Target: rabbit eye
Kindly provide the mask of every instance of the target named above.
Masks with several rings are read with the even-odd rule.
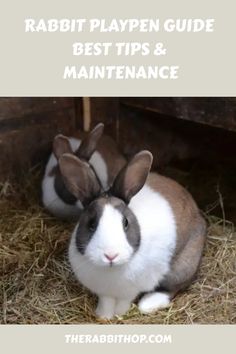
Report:
[[[96,230],[97,224],[96,219],[91,219],[88,224],[88,229],[92,232],[94,232]]]
[[[125,217],[123,217],[123,226],[125,230],[127,230],[129,225],[128,219]]]

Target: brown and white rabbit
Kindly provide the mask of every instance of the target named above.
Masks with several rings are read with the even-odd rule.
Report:
[[[73,156],[65,154],[60,157],[59,163],[64,180],[69,191],[81,201],[85,208],[73,233],[69,248],[69,258],[73,271],[80,282],[99,297],[96,313],[101,318],[111,318],[115,315],[122,315],[129,309],[132,301],[140,294],[144,294],[137,305],[142,313],[149,313],[169,305],[176,293],[188,286],[194,278],[200,264],[205,238],[206,230],[205,221],[201,216],[198,208],[191,196],[184,188],[174,181],[156,173],[149,173],[152,162],[152,154],[147,151],[142,151],[134,156],[118,174],[113,184],[108,192],[103,192],[92,169],[84,162]]]
[[[83,208],[83,206],[78,198],[71,194],[64,184],[58,164],[59,157],[64,153],[71,153],[89,163],[87,167],[93,169],[97,178],[103,189],[108,189],[111,185],[116,175],[126,162],[124,158],[119,152],[116,144],[112,138],[103,134],[104,124],[100,123],[89,133],[77,132],[74,137],[67,137],[60,134],[55,137],[53,143],[53,151],[48,161],[42,183],[42,197],[43,205],[54,215],[61,218],[73,219],[74,217],[78,216]]]

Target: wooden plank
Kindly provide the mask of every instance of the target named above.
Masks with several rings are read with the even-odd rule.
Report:
[[[125,107],[120,111],[119,126],[119,145],[126,156],[130,157],[142,150],[150,150],[153,155],[153,169],[158,168],[159,171],[173,159],[182,160],[189,157],[188,145],[187,145],[185,140],[183,140],[175,126],[165,123],[162,118],[156,119],[155,115],[148,112],[133,110]]]
[[[90,106],[91,122],[90,129],[102,121],[105,125],[105,133],[111,135],[118,143],[119,139],[119,98],[108,97],[104,98],[103,97],[95,98],[91,97],[90,100]]]
[[[90,98],[88,97],[83,97],[83,119],[84,125],[83,123],[84,129],[84,131],[88,132],[90,130],[91,124],[91,105]]]
[[[83,113],[83,101],[81,97],[79,98],[74,98],[75,113],[75,117],[76,129],[80,130],[84,130]]]
[[[51,145],[53,137],[58,133],[62,133],[66,135],[71,135],[76,128],[75,123],[75,112],[73,107],[69,109],[46,113],[38,115],[33,124],[19,125],[21,126],[13,128],[11,126],[4,130],[0,130],[0,181],[4,181],[20,175],[24,171],[25,171],[35,164],[45,162],[51,150]]]
[[[20,119],[28,115],[36,115],[43,112],[53,112],[61,109],[72,108],[74,105],[74,99],[70,98],[34,98],[24,97],[22,98],[0,98],[0,122],[11,119],[16,119],[16,118]]]
[[[181,119],[216,127],[223,128],[232,131],[236,131],[236,98],[177,98],[123,98],[119,101],[124,105],[158,113],[163,115],[163,120],[165,115],[175,117]]]

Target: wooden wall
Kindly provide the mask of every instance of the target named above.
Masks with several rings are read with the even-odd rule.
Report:
[[[142,149],[149,149],[154,155],[153,169],[171,177],[187,187],[203,210],[211,210],[211,213],[235,222],[236,218],[236,191],[235,187],[236,167],[236,98],[122,98],[118,99],[112,98],[92,98],[91,103],[91,126],[100,121],[106,122],[106,131],[116,139],[123,153],[130,156]]]
[[[122,152],[128,157],[142,149],[149,149],[154,155],[153,168],[176,179],[190,189],[200,206],[204,209],[206,205],[217,204],[220,192],[224,198],[226,217],[236,220],[235,191],[236,161],[236,98],[106,98],[0,98],[0,183],[19,176],[37,163],[44,165],[50,152],[53,138],[58,132],[69,136],[77,129],[89,130],[99,122],[105,122],[105,132],[113,137],[117,142]],[[218,210],[213,211],[219,214],[223,212],[218,204]]]
[[[228,153],[232,147],[232,140],[235,139],[230,132],[236,132],[236,98],[118,98],[90,98],[91,110],[91,127],[102,120],[106,125],[106,131],[114,137],[118,143],[121,149],[129,157],[141,149],[150,149],[154,155],[154,167],[159,167],[167,164],[173,160],[177,160],[181,161],[193,158],[200,154],[205,155],[210,158],[216,153],[219,155],[225,154],[225,158],[231,158]],[[225,150],[223,145],[228,145],[228,149]]]
[[[208,126],[217,127],[236,132],[236,98],[224,97],[187,97],[183,98],[179,97],[167,98],[122,98],[121,101],[126,106],[145,110],[149,112],[153,112],[157,114],[161,114],[165,116],[169,116],[188,121],[199,123]]]
[[[71,134],[71,132],[81,126],[82,117],[80,107],[80,100],[71,98],[0,98],[0,180],[3,181],[19,175],[22,172],[34,164],[39,162],[45,159],[50,149],[53,136],[60,132],[67,134]]]
[[[206,127],[223,128],[218,131],[236,131],[236,98],[106,98],[100,97],[97,98],[0,98],[0,180],[4,180],[16,175],[38,162],[43,161],[49,153],[53,137],[60,132],[68,136],[76,129],[89,129],[101,121],[105,123],[105,131],[116,140],[124,154],[130,156],[141,149],[150,149],[154,155],[154,167],[160,168],[173,160],[180,161],[194,157],[200,154],[204,154],[210,143],[210,150],[216,148],[221,154],[222,134],[211,135]],[[228,134],[223,135],[223,140]]]

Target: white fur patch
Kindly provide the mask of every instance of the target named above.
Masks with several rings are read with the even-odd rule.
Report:
[[[133,252],[133,250],[128,241],[124,230],[122,221],[123,217],[119,210],[118,210],[108,203],[104,208],[103,213],[99,221],[98,227],[87,247],[86,251],[86,255],[95,265],[100,266],[104,265],[109,266],[109,261],[105,255],[117,255],[113,262],[114,265],[122,264],[126,262],[130,257]]]
[[[155,293],[146,294],[140,301],[138,305],[138,307],[141,313],[151,313],[156,311],[156,310],[164,308],[169,306],[170,302],[170,298],[168,294],[159,292],[155,292]]]
[[[85,255],[81,255],[77,250],[75,241],[76,233],[76,228],[72,236],[69,251],[69,257],[72,268],[76,276],[81,283],[97,295],[114,298],[117,301],[123,301],[129,304],[141,292],[152,291],[160,282],[168,272],[170,268],[170,262],[176,243],[176,228],[174,216],[171,208],[168,202],[161,195],[145,185],[137,195],[133,197],[129,205],[136,217],[139,224],[141,236],[141,241],[138,250],[134,253],[130,252],[131,247],[126,239],[122,224],[122,217],[119,211],[110,206],[105,206],[96,234],[91,240],[86,250]],[[127,257],[131,256],[122,264],[115,264],[111,267],[105,266],[102,260],[102,254],[107,251],[118,252],[123,260]]]
[[[131,305],[131,302],[126,300],[126,299],[124,300],[118,300],[116,301],[116,305],[114,310],[114,314],[118,316],[121,316],[125,314],[129,309]]]
[[[115,316],[115,315],[120,316],[124,315],[129,309],[131,304],[129,301],[125,300],[118,300],[114,298],[104,297],[100,297],[98,301],[98,304],[96,310],[96,315],[101,318],[111,319],[111,318]]]
[[[59,197],[56,192],[54,187],[54,183],[55,177],[53,176],[48,176],[43,180],[42,185],[42,200],[45,207],[54,215],[61,218],[73,218],[79,215],[80,211],[84,208],[83,207],[80,201],[77,201],[75,205],[70,205],[63,202]]]
[[[96,310],[96,315],[100,318],[110,319],[114,316],[114,312],[116,300],[114,298],[104,297],[100,297],[98,301],[98,304]]]

